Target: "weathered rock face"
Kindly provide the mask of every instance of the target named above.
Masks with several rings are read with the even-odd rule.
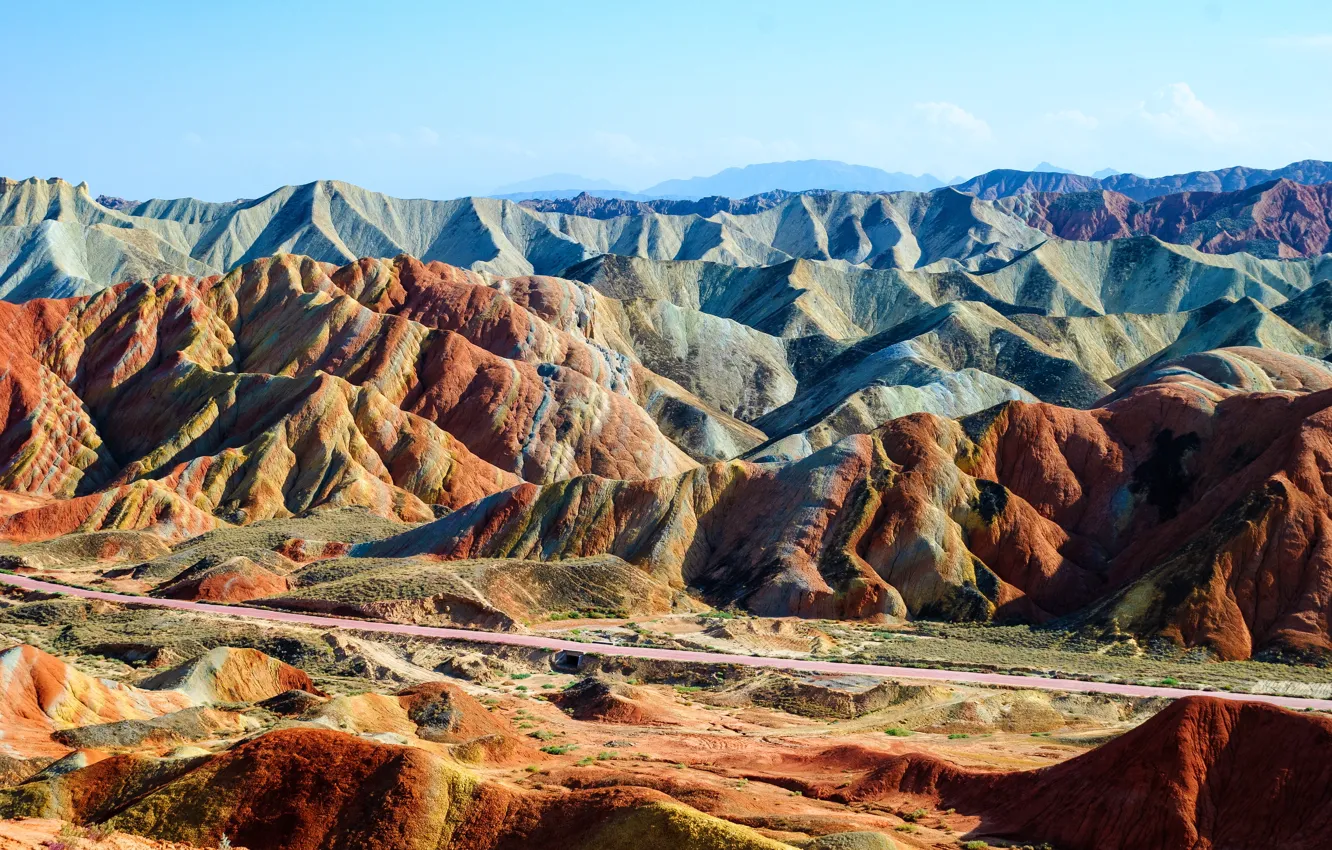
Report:
[[[1332,567],[1329,495],[1319,470],[1332,449],[1328,374],[1301,358],[1241,348],[1192,358],[1218,381],[1254,373],[1281,392],[1245,393],[1181,367],[1099,409],[1086,411],[1015,401],[958,422],[922,413],[896,419],[867,435],[853,436],[799,461],[780,465],[719,463],[675,477],[633,482],[584,477],[543,487],[525,483],[402,535],[353,548],[353,556],[390,557],[428,554],[449,559],[479,557],[562,558],[614,553],[675,587],[697,587],[717,603],[735,602],[763,614],[871,618],[896,615],[1037,620],[1069,615],[1110,631],[1164,637],[1229,658],[1285,652],[1329,655],[1332,647],[1326,586]]]
[[[214,755],[161,759],[140,755],[113,755],[83,769],[0,793],[0,812],[14,818],[39,814],[197,846],[215,846],[224,834],[237,845],[258,850],[329,850],[427,848],[478,850],[543,846],[597,850],[640,846],[645,835],[654,841],[648,846],[692,850],[774,850],[790,847],[676,803],[663,793],[639,786],[543,794],[477,778],[452,760],[420,746],[396,746],[324,729],[292,728],[269,732]],[[411,702],[418,694],[398,698]]]
[[[432,506],[454,509],[527,478],[541,483],[587,472],[622,479],[678,474],[696,464],[663,430],[704,458],[737,454],[761,442],[763,435],[640,365],[622,338],[618,349],[594,340],[565,307],[573,297],[595,302],[597,295],[569,281],[520,281],[505,285],[552,322],[470,273],[402,258],[394,263],[363,261],[329,277],[327,268],[303,258],[280,257],[247,264],[221,279],[163,278],[151,285],[123,285],[88,298],[0,305],[11,333],[0,347],[11,364],[0,386],[5,428],[0,437],[0,483],[22,497],[0,528],[8,538],[31,539],[77,530],[151,527],[177,539],[209,529],[215,521],[246,522],[327,507],[363,506],[383,516],[414,522],[433,517]]]
[[[1010,210],[1030,225],[1059,238],[1074,240],[1104,240],[1151,234],[1167,242],[1190,245],[1202,251],[1221,254],[1243,252],[1265,257],[1311,257],[1332,251],[1332,184],[1303,185],[1285,178],[1232,192],[1195,191],[1166,195],[1139,202],[1113,191],[1023,194],[1000,201],[1000,206]]]
[[[144,688],[160,691],[184,693],[198,703],[231,702],[252,702],[267,699],[289,690],[301,690],[318,694],[318,690],[305,672],[253,649],[244,648],[218,647],[197,658],[156,674],[142,683]]]
[[[0,752],[9,757],[62,756],[70,749],[51,740],[51,732],[87,725],[128,720],[143,720],[189,707],[194,703],[187,695],[174,691],[157,692],[130,687],[90,676],[31,646],[19,645],[0,652],[0,725],[4,730]]]
[[[1264,705],[1192,696],[1176,702],[1139,727],[1089,753],[1042,770],[1012,773],[970,771],[925,755],[893,756],[843,789],[805,789],[841,802],[872,800],[900,792],[938,800],[938,805],[982,817],[979,834],[1037,841],[1072,850],[1126,850],[1130,848],[1277,847],[1311,850],[1325,846],[1327,830],[1332,827],[1332,721]]]

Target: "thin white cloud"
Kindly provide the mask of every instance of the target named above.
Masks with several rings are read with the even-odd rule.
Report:
[[[933,126],[960,131],[972,141],[985,141],[991,138],[992,132],[988,123],[954,103],[943,101],[916,103],[913,107],[923,115],[927,123]]]
[[[1200,139],[1217,142],[1233,138],[1237,132],[1237,126],[1200,100],[1187,83],[1177,82],[1162,88],[1150,101],[1141,103],[1139,107],[1139,118],[1162,135],[1167,137]]]

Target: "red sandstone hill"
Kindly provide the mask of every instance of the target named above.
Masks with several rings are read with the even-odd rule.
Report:
[[[290,727],[245,740],[216,755],[161,759],[136,754],[111,756],[73,773],[40,779],[0,793],[0,813],[7,817],[54,816],[80,824],[99,823],[137,835],[214,847],[224,834],[238,845],[258,850],[402,850],[406,848],[450,848],[454,850],[506,850],[530,847],[615,850],[643,847],[695,850],[778,850],[787,846],[681,805],[659,791],[633,787],[542,794],[483,779],[424,747],[386,745],[338,731]]]
[[[1078,192],[1065,194],[1046,192],[1015,196],[998,202],[1031,225],[1058,238],[1087,241],[1153,235],[1167,242],[1186,244],[1210,253],[1246,252],[1262,257],[1310,257],[1332,251],[1332,183],[1310,186],[1283,179],[1231,192],[1181,192],[1138,202],[1114,191]]]
[[[1026,841],[1043,841],[1062,850],[1235,850],[1239,848],[1326,849],[1332,829],[1332,718],[1299,714],[1271,706],[1199,696],[1177,701],[1138,728],[1086,754],[1042,770],[1010,773],[971,771],[927,755],[893,755],[843,788],[806,786],[805,793],[847,803],[905,796],[930,799],[939,807],[982,817],[977,834]]]
[[[1332,496],[1322,471],[1332,453],[1332,390],[1245,393],[1182,370],[1170,370],[1105,407],[1087,411],[1015,401],[959,422],[922,413],[898,418],[867,435],[856,435],[798,462],[779,465],[722,462],[666,478],[632,482],[583,477],[544,486],[521,484],[417,529],[352,549],[355,556],[394,557],[429,554],[449,559],[489,557],[544,559],[615,554],[670,584],[697,587],[719,604],[732,601],[760,614],[860,618],[900,615],[1041,621],[1064,616],[1116,635],[1163,636],[1187,647],[1204,646],[1224,658],[1247,658],[1256,653],[1332,654],[1332,612],[1327,589],[1332,578]],[[1246,368],[1262,371],[1268,385],[1302,386],[1282,371],[1288,358],[1255,356]]]
[[[297,256],[253,261],[220,278],[163,277],[151,284],[124,284],[85,298],[0,304],[0,427],[0,487],[32,500],[0,522],[0,536],[21,540],[110,527],[150,529],[177,540],[209,529],[220,518],[236,523],[287,516],[317,507],[364,506],[384,516],[417,522],[525,480],[545,482],[588,472],[627,480],[681,472],[695,465],[689,453],[708,455],[705,434],[730,434],[748,448],[762,436],[605,344],[590,342],[592,290],[570,281],[530,277],[492,285],[474,273],[404,257],[392,262],[364,260],[339,271]]]

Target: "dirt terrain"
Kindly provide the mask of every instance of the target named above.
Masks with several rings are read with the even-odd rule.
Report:
[[[1277,722],[1283,736],[1306,736],[1309,753],[1329,752],[1332,721],[1284,711],[1215,704],[1202,697],[1172,705],[1170,701],[764,671],[741,667],[587,656],[575,663],[555,653],[303,628],[9,592],[0,611],[0,635],[19,644],[5,654],[4,726],[24,722],[25,735],[5,738],[0,815],[49,820],[4,823],[0,833],[16,847],[36,847],[54,819],[93,829],[213,847],[223,836],[246,847],[399,847],[405,833],[432,836],[424,846],[509,847],[536,840],[585,847],[641,846],[644,827],[681,847],[737,848],[934,847],[980,842],[1129,847],[1145,833],[1129,831],[1117,845],[1002,813],[976,783],[1004,781],[1021,790],[1057,764],[1090,788],[1112,781],[1163,747],[1185,744],[1129,745],[1134,736],[1222,743],[1221,728],[1247,736]],[[685,616],[654,622],[659,633],[772,651],[827,652],[845,638],[805,621]],[[1212,824],[1193,820],[1182,797],[1152,817],[1151,829],[1207,835]],[[1204,746],[1180,775],[1225,768]],[[605,622],[551,620],[546,629],[621,629]],[[378,803],[358,792],[330,788],[361,788],[371,775],[388,789]],[[352,814],[365,805],[388,806],[372,825]],[[1296,829],[1288,847],[1315,847]],[[556,812],[582,811],[575,824]]]

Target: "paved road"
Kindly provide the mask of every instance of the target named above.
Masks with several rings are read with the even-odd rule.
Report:
[[[258,608],[231,606],[110,593],[45,582],[24,576],[0,573],[0,583],[28,589],[116,603],[161,607],[194,612],[319,627],[407,635],[609,655],[699,663],[724,663],[826,674],[879,676],[899,679],[958,682],[1023,688],[1136,696],[1185,697],[1199,692],[1185,689],[1033,677],[1004,674],[739,655],[695,651],[577,642],[537,635],[500,633],[356,620]],[[1219,698],[1262,702],[1294,709],[1312,708],[1332,710],[1332,700],[1221,692],[1207,692]]]

